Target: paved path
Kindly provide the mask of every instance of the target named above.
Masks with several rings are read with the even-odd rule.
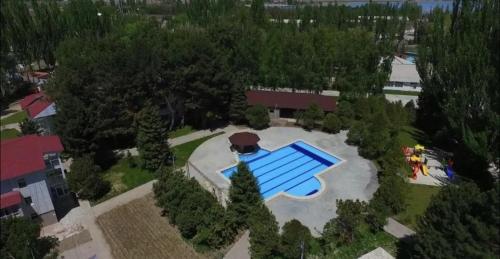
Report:
[[[415,234],[416,232],[410,229],[409,228],[390,217],[389,216],[387,224],[383,228],[386,232],[399,239],[401,239]]]
[[[16,101],[16,102],[11,103],[7,109],[2,111],[2,115],[0,117],[2,119],[4,119],[11,116],[17,112],[22,110],[20,105],[20,101]],[[6,114],[4,114],[4,112],[9,112]]]
[[[19,131],[21,131],[20,126],[20,124],[18,123],[10,123],[12,124],[1,125],[0,129],[2,130],[11,129],[15,129]]]
[[[236,131],[239,129],[238,128],[232,125],[230,125],[224,128],[220,128],[213,130],[202,130],[198,131],[182,136],[175,138],[169,139],[168,141],[171,147],[173,147],[179,145],[198,139],[222,132],[231,132]],[[117,152],[124,154],[128,151],[132,156],[136,156],[139,155],[137,148],[129,148],[131,149],[120,150]]]
[[[249,240],[249,231],[247,230],[233,246],[227,253],[224,257],[224,259],[249,259],[251,258],[249,252],[250,245]]]

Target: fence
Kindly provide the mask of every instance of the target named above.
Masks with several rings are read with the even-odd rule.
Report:
[[[188,160],[186,170],[187,168],[187,173],[188,177],[193,177],[199,182],[201,186],[213,194],[219,202],[220,203],[225,207],[227,203],[228,199],[228,194],[227,196],[228,190],[226,189],[220,188],[217,184],[207,177],[204,173]]]

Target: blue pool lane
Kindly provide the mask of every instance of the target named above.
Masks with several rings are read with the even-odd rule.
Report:
[[[306,196],[311,195],[317,192],[321,189],[321,184],[314,175],[339,162],[339,159],[301,141],[297,141],[289,145],[276,150],[272,152],[262,149],[255,153],[251,154],[243,154],[239,156],[240,160],[246,162],[249,168],[257,179],[263,199],[266,199],[282,191],[283,191],[295,196]],[[229,179],[237,169],[236,165],[223,171],[222,172],[225,177]]]

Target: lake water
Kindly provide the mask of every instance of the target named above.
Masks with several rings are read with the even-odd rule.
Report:
[[[453,1],[420,1],[416,3],[421,7],[423,12],[427,13],[434,9],[439,8],[443,9],[444,10],[451,10],[453,7]],[[338,4],[342,4],[353,7],[356,7],[368,4],[369,1],[352,1],[348,2],[338,2]],[[294,9],[294,5],[282,4],[266,4],[266,7],[270,7],[286,9]],[[391,4],[397,5],[401,5],[406,1],[401,1],[397,2],[391,2]],[[385,2],[380,2],[380,4],[385,4]],[[332,5],[336,2],[332,1]]]

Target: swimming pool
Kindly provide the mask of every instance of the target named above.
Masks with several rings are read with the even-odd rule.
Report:
[[[315,175],[323,171],[327,168],[340,162],[341,160],[306,143],[302,141],[298,141],[291,144],[271,152],[262,148],[258,152],[251,154],[243,154],[239,156],[240,161],[246,162],[249,168],[257,179],[263,199],[269,198],[281,192],[285,192],[291,195],[298,196],[308,196],[318,192],[321,188],[321,184]],[[237,169],[236,165],[232,167],[224,170],[221,172],[228,180]]]

